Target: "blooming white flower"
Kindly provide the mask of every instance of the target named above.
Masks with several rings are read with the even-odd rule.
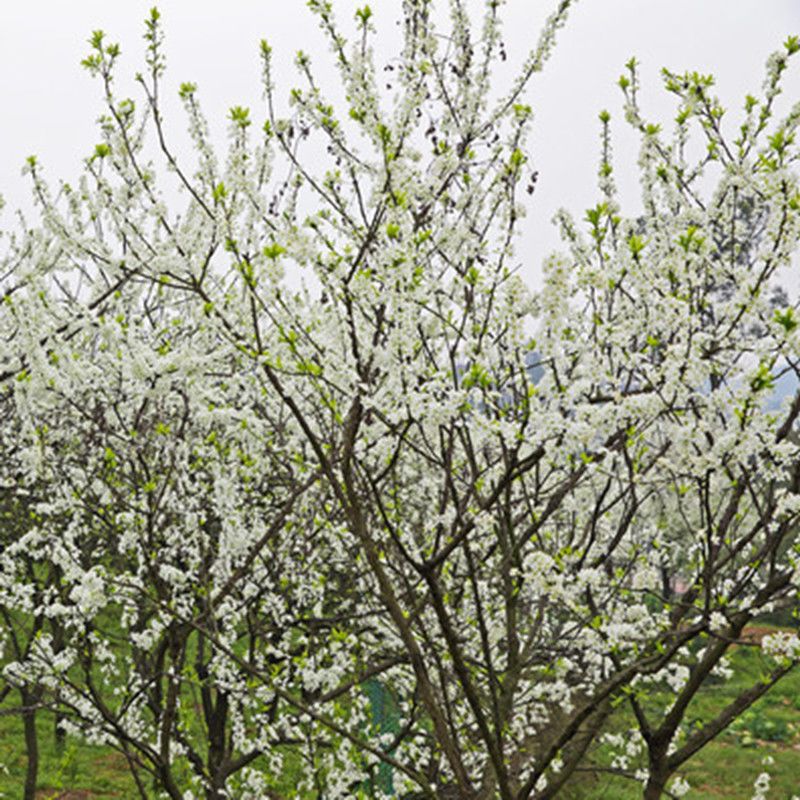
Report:
[[[761,642],[761,647],[764,652],[774,658],[795,660],[800,658],[800,641],[796,634],[783,631],[780,631],[764,636]]]
[[[669,792],[677,798],[684,797],[690,791],[691,787],[688,781],[681,776],[676,776],[672,781],[669,787]]]

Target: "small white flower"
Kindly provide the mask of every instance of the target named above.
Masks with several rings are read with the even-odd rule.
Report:
[[[771,778],[768,772],[764,771],[757,776],[753,786],[753,794],[751,800],[766,800],[767,792],[769,791]]]
[[[721,612],[715,611],[710,615],[709,622],[709,627],[712,632],[716,633],[720,633],[727,629],[728,625],[728,621]]]
[[[685,796],[691,788],[689,782],[680,776],[676,776],[672,782],[669,790],[672,795],[679,798]]]
[[[774,658],[780,659],[785,658],[792,660],[800,658],[800,641],[796,634],[780,631],[766,636],[762,640],[761,646],[763,651]]]

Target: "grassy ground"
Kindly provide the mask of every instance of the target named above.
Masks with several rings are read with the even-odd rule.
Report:
[[[38,726],[40,751],[39,800],[94,800],[118,798],[128,800],[135,797],[135,788],[129,775],[125,759],[119,754],[108,748],[94,747],[69,739],[62,751],[57,747],[53,733],[52,717],[42,714]],[[0,796],[5,800],[19,800],[22,796],[26,765],[22,720],[17,716],[0,716],[0,762],[6,769],[0,772]],[[15,701],[12,697],[2,708],[11,708]]]
[[[762,769],[761,760],[769,754],[775,762],[769,769],[773,779],[768,800],[788,800],[795,794],[800,795],[800,675],[799,671],[790,675],[749,710],[742,718],[695,757],[681,774],[692,784],[687,800],[748,800],[752,797],[753,782]],[[53,735],[52,717],[42,713],[39,726],[41,759],[38,800],[132,800],[136,794],[123,757],[108,748],[93,747],[69,740],[62,752],[57,749]],[[754,683],[764,673],[766,664],[757,648],[739,647],[732,655],[733,680],[709,685],[691,709],[690,719],[705,720],[725,705],[742,689]],[[0,796],[5,800],[20,800],[25,771],[25,755],[22,722],[17,716],[0,716],[0,763],[6,766],[6,772],[0,771]],[[588,780],[580,790],[563,791],[564,800],[640,800],[641,785],[628,780],[610,776]],[[9,698],[0,709],[9,707],[18,700]]]
[[[800,670],[791,673],[749,709],[742,717],[695,756],[679,774],[689,782],[691,789],[685,797],[689,800],[751,800],[755,778],[765,769],[761,762],[768,756],[775,762],[767,768],[771,776],[770,800],[789,800],[795,795],[800,796]],[[757,647],[736,647],[731,655],[730,664],[734,674],[731,681],[712,683],[705,688],[690,708],[687,719],[700,723],[709,719],[744,689],[755,684],[766,671],[768,663]],[[610,776],[594,780],[581,791],[564,793],[565,800],[640,800],[642,793],[640,783]],[[775,628],[765,627],[749,631],[754,640]]]

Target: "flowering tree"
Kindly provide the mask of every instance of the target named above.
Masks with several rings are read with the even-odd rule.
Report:
[[[566,250],[547,259],[542,290],[524,285],[514,244],[533,178],[525,143],[531,117],[524,90],[543,66],[571,4],[562,0],[513,83],[498,92],[492,66],[505,55],[497,2],[488,2],[480,31],[457,1],[444,37],[426,0],[403,3],[403,50],[386,65],[392,95],[379,88],[370,8],[357,11],[355,39],[348,41],[328,2],[309,2],[330,42],[347,104],[341,108],[324,97],[307,54],[296,59],[305,87],[292,90],[290,117],[277,113],[269,45],[262,43],[267,120],[256,134],[249,109],[231,108],[229,148],[220,164],[192,83],[180,86],[196,160],[188,166],[170,147],[161,102],[165,67],[159,14],[148,17],[143,109],[114,91],[120,48],[96,32],[84,65],[100,82],[108,106],[81,184],[52,194],[35,159],[28,161],[42,224],[9,240],[4,257],[3,400],[8,406],[3,485],[30,516],[3,553],[1,604],[22,621],[37,621],[28,647],[6,650],[5,680],[58,707],[67,729],[118,748],[128,760],[141,796],[268,797],[547,798],[595,771],[612,771],[643,783],[646,798],[660,797],[683,765],[798,663],[800,643],[786,633],[765,640],[770,674],[698,726],[688,727],[699,691],[725,671],[725,656],[752,618],[796,604],[799,393],[774,412],[763,410],[776,376],[797,372],[800,325],[789,299],[769,299],[777,274],[796,252],[800,223],[796,136],[800,106],[776,122],[772,107],[796,39],[769,59],[764,97],[748,99],[736,140],[725,138],[710,77],[664,73],[679,106],[672,139],[641,116],[635,62],[621,80],[627,120],[640,132],[644,214],[625,216],[614,189],[608,114],[602,113],[601,201],[587,212],[585,230],[565,212],[558,214]],[[160,161],[186,197],[179,213],[169,210],[156,176]],[[686,144],[694,123],[708,145],[699,161],[689,161]]]

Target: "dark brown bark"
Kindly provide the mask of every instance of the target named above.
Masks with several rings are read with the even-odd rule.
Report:
[[[23,792],[23,800],[35,800],[38,777],[39,761],[38,735],[36,728],[36,708],[40,693],[23,687],[20,691],[23,708],[22,717],[23,715],[24,735],[27,761],[26,774]]]

